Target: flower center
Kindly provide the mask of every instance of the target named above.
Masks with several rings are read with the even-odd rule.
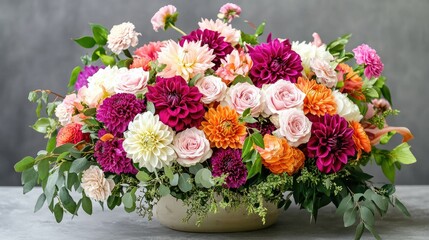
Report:
[[[169,105],[173,107],[178,105],[180,101],[181,96],[176,92],[169,92],[168,96],[167,97],[167,101],[169,104]]]
[[[231,133],[233,124],[232,123],[231,121],[227,120],[223,122],[222,123],[222,127],[223,131],[227,133]]]
[[[271,63],[270,66],[271,70],[274,71],[279,71],[284,63],[283,64],[283,60],[280,58],[274,58]]]
[[[157,138],[155,134],[153,133],[147,133],[143,135],[141,139],[141,147],[146,151],[152,151],[155,147],[157,142]]]

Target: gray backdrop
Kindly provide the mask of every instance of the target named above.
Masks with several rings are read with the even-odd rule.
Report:
[[[180,12],[178,24],[185,32],[189,32],[197,27],[197,23],[201,17],[215,18],[219,7],[227,1],[155,1],[151,0],[139,1],[95,0],[91,1],[49,0],[1,0],[0,5],[0,103],[2,107],[0,111],[0,185],[18,185],[20,176],[13,171],[13,164],[26,155],[35,155],[38,150],[44,148],[46,140],[29,127],[36,119],[33,104],[27,101],[27,93],[35,88],[49,89],[64,93],[70,72],[73,67],[80,64],[80,56],[87,52],[69,39],[91,33],[87,23],[100,23],[110,29],[112,25],[128,21],[133,22],[141,34],[140,43],[169,38],[176,38],[180,36],[173,31],[154,33],[149,20],[160,7],[169,3],[175,5]],[[236,1],[243,9],[242,17],[233,24],[244,30],[252,31],[243,21],[247,19],[256,24],[267,20],[267,32],[273,32],[275,37],[289,38],[293,40],[312,40],[311,34],[317,30],[326,42],[346,33],[354,33],[348,51],[364,41],[376,49],[385,64],[385,70],[394,100],[394,107],[401,109],[401,116],[391,119],[391,125],[400,125],[407,126],[413,131],[415,138],[411,143],[419,163],[404,168],[397,176],[397,184],[429,184],[428,170],[429,162],[425,157],[428,152],[427,140],[429,133],[427,122],[429,114],[428,102],[429,58],[429,0],[393,0],[363,1],[350,0],[266,1]],[[380,170],[372,166],[369,171],[376,175],[376,181],[384,181]]]

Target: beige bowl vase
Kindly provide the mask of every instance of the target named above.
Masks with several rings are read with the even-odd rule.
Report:
[[[154,217],[164,226],[175,230],[187,232],[239,232],[257,230],[269,227],[277,222],[280,211],[274,204],[270,203],[264,204],[267,208],[266,222],[263,224],[260,217],[256,214],[252,214],[248,215],[245,207],[239,207],[236,209],[225,209],[218,207],[218,213],[210,213],[198,227],[196,224],[196,217],[194,216],[187,222],[182,221],[186,216],[186,212],[187,206],[180,200],[178,200],[170,195],[162,197],[154,208]]]

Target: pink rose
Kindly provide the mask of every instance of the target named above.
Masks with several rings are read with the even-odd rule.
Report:
[[[229,88],[224,102],[222,102],[222,105],[226,105],[236,110],[238,114],[242,114],[247,108],[251,108],[251,115],[256,118],[263,110],[264,107],[263,100],[261,93],[261,90],[257,87],[246,82],[242,83],[239,83]]]
[[[317,77],[317,82],[324,85],[329,88],[331,88],[335,87],[338,81],[337,77],[337,73],[335,72],[334,68],[330,66],[329,62],[315,58],[310,60],[310,66],[312,70],[313,70]]]
[[[305,95],[302,91],[297,88],[294,84],[288,81],[280,80],[273,84],[267,85],[269,86],[263,88],[263,92],[265,100],[266,105],[265,106],[264,113],[269,114],[267,115],[278,114],[280,111],[292,108],[302,108]]]
[[[221,78],[213,76],[206,76],[196,82],[195,86],[199,89],[199,92],[203,94],[201,101],[206,104],[209,104],[216,101],[220,102],[224,99],[227,89],[227,85],[223,82],[222,82]]]
[[[306,117],[303,111],[298,109],[293,108],[289,109],[279,112],[279,122],[280,128],[276,132],[281,136],[285,137],[288,141],[291,146],[297,147],[301,144],[308,142],[311,135],[311,128],[312,124],[310,120]]]
[[[164,29],[165,27],[166,22],[169,16],[170,17],[177,12],[177,10],[175,6],[171,5],[167,5],[159,9],[154,15],[151,20],[152,26],[153,24],[153,28],[156,32],[160,29]]]
[[[136,68],[132,69],[129,69],[125,74],[121,75],[119,81],[117,81],[114,87],[116,93],[124,93],[139,94],[137,93],[145,94],[147,91],[147,83],[149,79],[149,72],[145,71],[141,68]]]
[[[183,131],[178,133],[174,138],[173,143],[173,148],[177,154],[178,157],[177,160],[179,164],[185,167],[189,167],[198,163],[204,162],[206,160],[211,157],[212,153],[209,142],[206,138],[204,132],[194,127],[193,128],[187,129]]]

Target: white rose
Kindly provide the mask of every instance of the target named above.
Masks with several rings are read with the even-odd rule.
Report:
[[[276,130],[279,135],[286,138],[291,146],[297,147],[302,144],[308,142],[311,135],[311,128],[312,124],[310,120],[306,117],[303,111],[295,108],[291,108],[293,109],[289,109],[279,112],[279,125],[280,129]]]
[[[108,38],[108,48],[113,52],[117,54],[120,54],[122,50],[128,49],[131,45],[133,47],[137,46],[138,42],[138,36],[142,34],[135,31],[134,32],[135,27],[132,23],[128,22],[121,23],[123,24],[113,26],[107,38]]]
[[[112,67],[108,66],[106,68],[102,69],[102,68],[98,70],[95,74],[88,78],[88,89],[102,88],[101,89],[108,95],[105,97],[115,94],[115,86],[120,79],[120,77],[128,72],[128,69],[124,67],[125,68],[119,68],[116,66]]]
[[[264,96],[266,104],[263,112],[269,115],[274,114],[278,114],[280,111],[292,108],[302,108],[305,95],[302,91],[297,88],[294,84],[288,81],[283,80],[279,80],[273,84],[269,84],[266,88],[265,85],[262,91]]]
[[[310,66],[310,61],[313,59],[319,59],[323,61],[330,62],[334,60],[334,57],[327,51],[326,50],[326,46],[323,45],[318,47],[310,43],[302,42],[298,42],[296,41],[292,43],[292,50],[296,52],[300,55],[302,63],[304,70],[303,70],[306,75],[311,71]]]
[[[96,108],[101,102],[103,100],[107,97],[107,93],[105,91],[103,87],[100,87],[92,85],[88,87],[85,86],[79,89],[79,96],[83,103],[87,105],[91,108]]]
[[[239,83],[229,88],[225,100],[220,104],[231,107],[237,111],[237,113],[242,114],[247,108],[251,108],[251,115],[256,118],[263,110],[264,106],[261,91],[259,88],[246,82],[242,83]]]
[[[359,122],[363,117],[360,112],[358,106],[351,101],[347,96],[348,95],[340,93],[336,90],[337,91],[333,91],[334,98],[337,106],[337,114],[344,118],[348,121],[355,121]]]
[[[335,72],[334,68],[330,66],[329,62],[320,59],[314,58],[316,59],[311,59],[310,64],[312,70],[313,70],[317,77],[317,82],[322,84],[329,88],[331,88],[335,87],[338,81],[337,77],[337,73]]]
[[[199,89],[199,92],[203,94],[201,101],[206,104],[209,104],[216,101],[219,102],[223,100],[225,96],[227,89],[227,85],[223,82],[222,82],[221,78],[213,76],[206,76],[196,82],[195,86]]]
[[[109,196],[110,196],[115,184],[112,179],[106,179],[104,176],[104,172],[97,166],[93,165],[83,172],[81,185],[86,195],[92,199],[98,201],[106,201]]]
[[[212,152],[209,141],[206,138],[204,132],[194,127],[193,128],[187,129],[179,133],[174,137],[173,144],[173,148],[178,156],[177,160],[179,164],[185,167],[189,167],[198,163],[203,162],[212,156]]]
[[[143,70],[143,68],[133,68],[124,73],[120,76],[118,81],[116,81],[114,88],[115,92],[118,93],[143,94],[147,93],[147,85],[149,78],[149,72]]]

